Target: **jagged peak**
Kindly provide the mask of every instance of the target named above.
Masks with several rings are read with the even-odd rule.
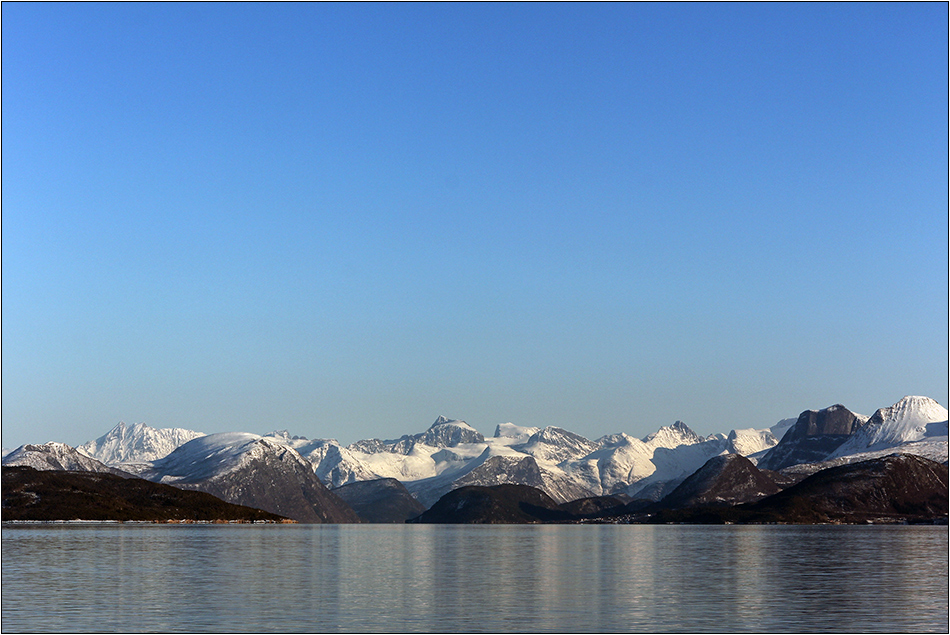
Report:
[[[430,430],[437,427],[445,425],[452,425],[462,427],[470,428],[471,426],[464,421],[455,419],[450,419],[440,414],[434,422],[429,428]]]
[[[683,421],[677,420],[672,425],[660,427],[657,432],[648,435],[641,440],[645,443],[649,443],[662,440],[666,437],[672,437],[676,439],[681,439],[693,443],[702,441],[702,438],[698,435],[687,425]]]
[[[25,444],[16,450],[18,451],[22,450],[24,451],[61,453],[72,453],[76,452],[76,449],[69,445],[61,442],[50,441],[43,444]]]
[[[578,443],[585,444],[592,444],[590,440],[578,434],[556,426],[547,426],[530,437],[538,442],[549,443],[558,443],[565,439]]]

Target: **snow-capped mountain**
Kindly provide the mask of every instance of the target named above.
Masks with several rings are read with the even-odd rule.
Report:
[[[233,432],[215,434],[199,437],[184,444],[165,457],[152,462],[152,467],[141,475],[147,479],[183,488],[205,491],[226,501],[265,510],[300,521],[313,523],[360,522],[354,511],[324,486],[314,474],[312,464],[290,446],[250,433]]]
[[[661,447],[670,449],[685,445],[691,445],[703,441],[704,439],[691,430],[683,421],[677,421],[670,426],[662,426],[658,431],[643,438],[643,442],[657,448]]]
[[[759,430],[755,429],[733,429],[727,437],[730,453],[745,456],[755,454],[774,447],[779,441],[770,429]]]
[[[494,436],[486,438],[465,422],[440,416],[424,431],[388,440],[364,439],[345,446],[333,439],[309,439],[281,430],[262,436],[245,433],[227,433],[194,438],[166,456],[149,462],[146,477],[186,487],[202,488],[222,498],[291,516],[286,510],[262,506],[265,494],[260,485],[240,486],[242,478],[253,484],[269,478],[317,489],[388,478],[398,480],[423,504],[430,505],[447,492],[463,485],[524,484],[539,488],[558,503],[587,497],[616,495],[660,499],[715,456],[730,454],[748,456],[760,468],[804,471],[805,466],[849,462],[852,458],[896,451],[915,454],[939,461],[947,461],[947,410],[931,399],[910,396],[868,418],[839,405],[819,410],[809,410],[768,427],[743,429],[702,437],[680,420],[640,439],[621,432],[591,440],[559,427],[523,427],[510,423],[497,424]],[[122,459],[143,458],[145,449],[131,441],[152,429],[142,424],[120,427],[85,446],[118,467],[129,466]],[[258,499],[239,498],[238,489],[245,492],[258,488]],[[304,482],[298,472],[306,467],[315,486]]]
[[[363,462],[347,449],[332,441],[321,445],[310,452],[303,455],[315,466],[315,472],[322,482],[333,488],[352,483],[377,479],[381,478],[365,466]]]
[[[531,456],[540,461],[557,464],[567,461],[583,458],[598,449],[599,445],[579,435],[557,427],[549,426],[532,435],[525,443],[514,446],[515,449]]]
[[[927,438],[948,437],[948,410],[932,399],[919,396],[906,396],[892,406],[877,410],[867,423],[854,433],[834,452],[828,458],[832,458],[893,447],[903,444],[921,441]]]
[[[537,433],[541,429],[534,427],[524,427],[518,426],[510,422],[497,424],[493,438],[510,438],[520,443],[526,442],[533,434]]]
[[[28,444],[21,446],[1,459],[3,466],[26,466],[43,471],[78,471],[116,474],[125,477],[133,476],[121,470],[108,466],[97,460],[84,455],[68,445],[56,442],[49,442],[44,444]]]
[[[876,458],[895,453],[912,454],[938,462],[948,462],[948,442],[947,409],[928,397],[907,396],[891,406],[877,410],[872,417],[855,415],[842,406],[833,406],[822,411],[805,411],[771,451],[759,460],[758,467],[777,470],[800,477],[831,467]]]
[[[443,448],[455,447],[461,444],[484,443],[485,439],[482,434],[477,431],[464,421],[448,419],[441,414],[425,432],[414,435],[404,435],[400,438],[395,440],[370,439],[358,441],[348,447],[357,452],[369,454],[382,452],[395,453],[410,455],[416,443],[430,447]]]
[[[112,430],[95,440],[87,442],[77,447],[78,451],[90,457],[110,465],[133,464],[147,463],[164,457],[186,442],[205,435],[201,432],[177,428],[156,429],[144,423],[136,423],[130,426],[121,421]]]

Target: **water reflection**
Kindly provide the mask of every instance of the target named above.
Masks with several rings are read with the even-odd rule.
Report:
[[[946,528],[920,527],[469,526],[302,526],[4,525],[2,552],[2,618],[4,631],[102,631],[493,632],[638,631],[663,632],[946,631],[948,626],[948,544]]]

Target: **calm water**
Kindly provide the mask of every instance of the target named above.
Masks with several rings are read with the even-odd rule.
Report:
[[[4,525],[2,531],[2,631],[306,631],[593,632],[616,631],[677,632],[948,631],[948,531],[946,527],[542,526],[319,526]]]

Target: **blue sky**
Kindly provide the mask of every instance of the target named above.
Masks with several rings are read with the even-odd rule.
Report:
[[[295,434],[352,440],[420,431],[440,414],[464,419],[487,435],[498,422],[560,426],[591,437],[619,431],[641,436],[680,418],[701,434],[771,424],[804,410],[841,403],[864,415],[914,393],[948,404],[948,13],[947,4],[518,4],[512,5],[4,4],[2,8],[2,440],[4,447],[55,440],[75,445],[99,436],[120,421],[211,431],[288,429]]]

